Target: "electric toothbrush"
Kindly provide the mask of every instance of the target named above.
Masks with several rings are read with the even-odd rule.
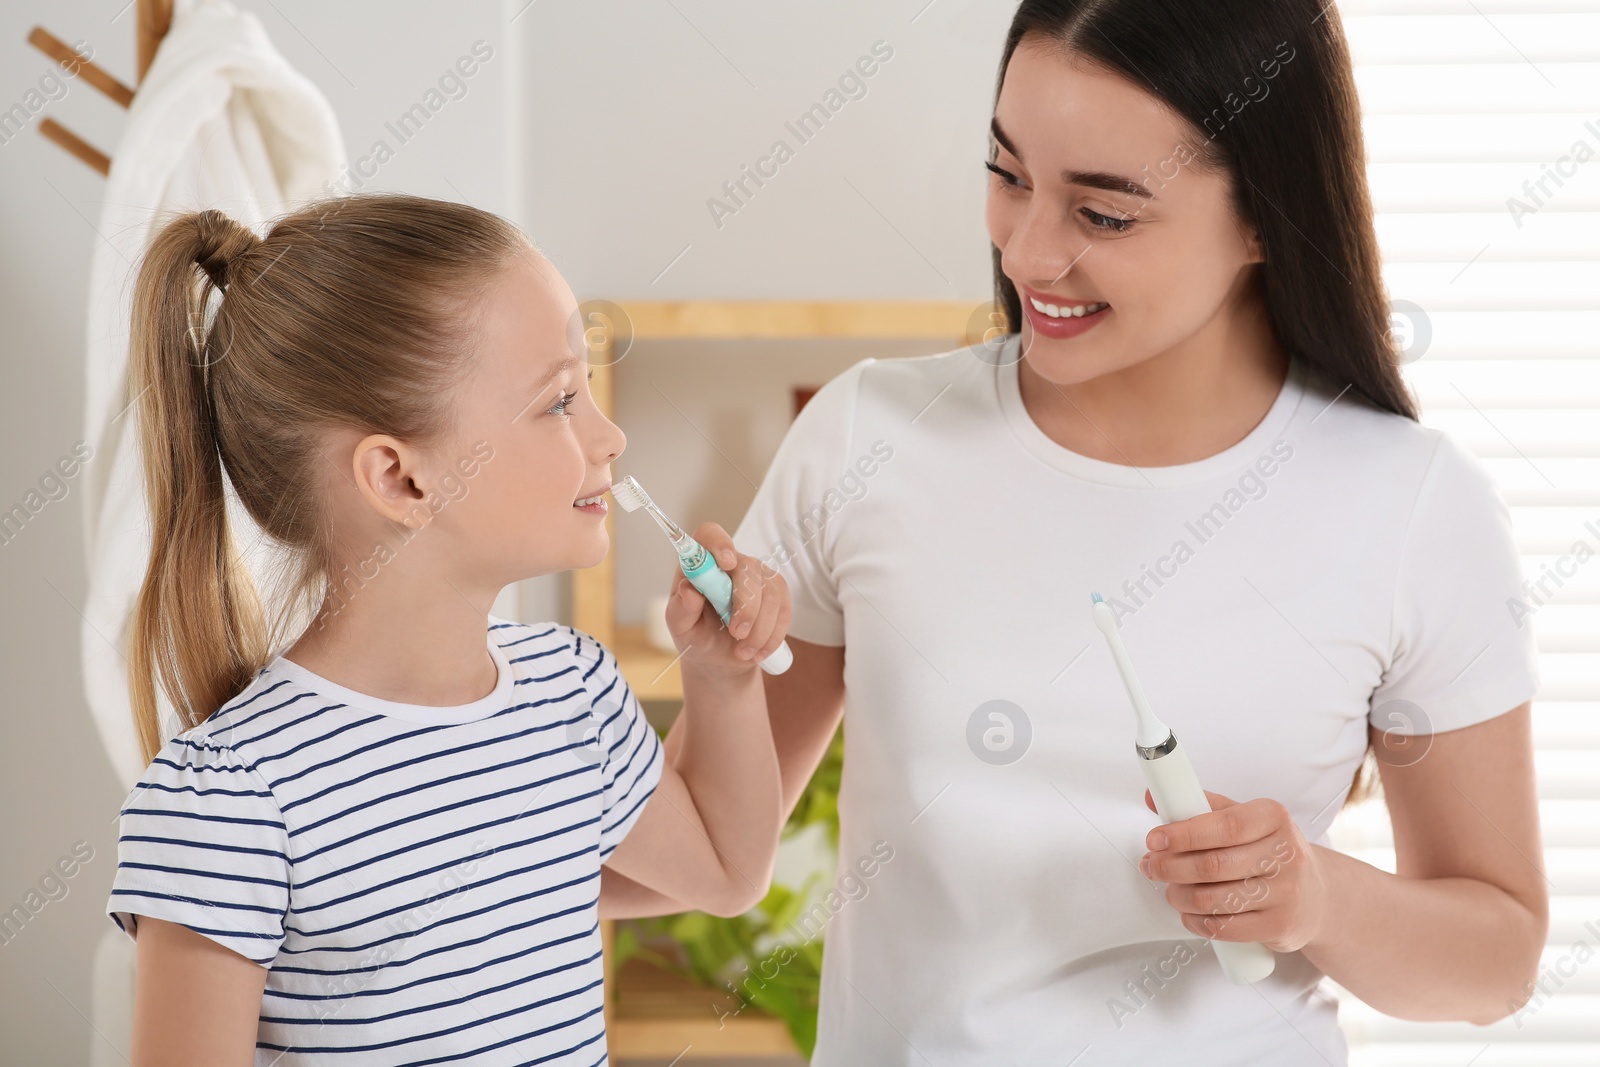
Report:
[[[625,511],[631,512],[641,507],[648,511],[676,549],[682,571],[691,584],[706,597],[726,625],[730,617],[732,582],[728,574],[717,565],[711,553],[697,541],[684,532],[656,505],[632,476],[627,476],[610,488],[613,497]],[[785,640],[759,664],[762,670],[774,675],[784,673],[792,663],[792,653]]]
[[[1172,731],[1154,715],[1136,677],[1118,631],[1114,613],[1098,593],[1092,593],[1094,624],[1102,631],[1116,663],[1134,711],[1137,725],[1135,745],[1141,768],[1161,819],[1166,823],[1187,819],[1212,810],[1189,760]],[[1224,972],[1234,984],[1251,984],[1269,976],[1275,968],[1275,955],[1263,943],[1210,940]]]

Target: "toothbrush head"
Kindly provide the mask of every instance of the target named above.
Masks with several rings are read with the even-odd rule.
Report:
[[[652,503],[649,496],[632,476],[626,476],[611,487],[611,494],[624,511],[631,512],[642,507],[649,507]]]
[[[1092,611],[1095,624],[1101,631],[1109,635],[1114,633],[1117,628],[1114,612],[1104,601],[1101,595],[1096,592],[1091,594],[1093,606]]]

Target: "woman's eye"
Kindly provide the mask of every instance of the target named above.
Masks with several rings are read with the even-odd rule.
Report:
[[[576,391],[564,393],[559,402],[550,409],[548,409],[548,413],[559,415],[566,415],[571,413],[567,411],[567,406],[570,405],[576,396]]]
[[[1093,228],[1107,230],[1115,232],[1125,232],[1132,227],[1136,220],[1116,218],[1099,213],[1084,207],[1081,212]]]
[[[1020,182],[1016,176],[1010,172],[1003,169],[992,162],[985,161],[984,165],[987,170],[1001,178],[1003,184],[1013,188],[1021,188]]]

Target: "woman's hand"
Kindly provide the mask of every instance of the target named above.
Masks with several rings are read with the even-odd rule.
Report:
[[[733,587],[729,625],[725,628],[718,613],[679,570],[676,574],[665,617],[685,668],[700,668],[714,674],[743,675],[752,669],[784,640],[792,612],[789,591],[783,578],[755,557],[738,553],[730,536],[720,525],[705,521],[692,533],[731,578]]]
[[[1295,952],[1314,938],[1322,925],[1328,906],[1327,886],[1318,852],[1308,843],[1285,807],[1275,800],[1260,798],[1241,803],[1207,790],[1213,811],[1152,829],[1147,837],[1148,851],[1139,867],[1150,880],[1168,883],[1165,898],[1180,914],[1185,927],[1198,935],[1223,941],[1260,942],[1277,952]],[[1157,810],[1148,789],[1144,799],[1152,811]]]

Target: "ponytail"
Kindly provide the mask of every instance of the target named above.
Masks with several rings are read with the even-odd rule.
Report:
[[[151,555],[132,618],[128,664],[133,714],[145,762],[152,760],[164,742],[154,693],[157,678],[177,713],[181,732],[202,722],[230,696],[242,689],[266,660],[266,631],[257,590],[235,549],[227,517],[224,475],[211,382],[223,357],[207,335],[204,310],[213,291],[225,292],[236,262],[262,243],[254,232],[220,212],[211,210],[184,216],[163,229],[150,245],[138,276],[132,306],[129,388],[136,398],[146,497],[151,521]]]

